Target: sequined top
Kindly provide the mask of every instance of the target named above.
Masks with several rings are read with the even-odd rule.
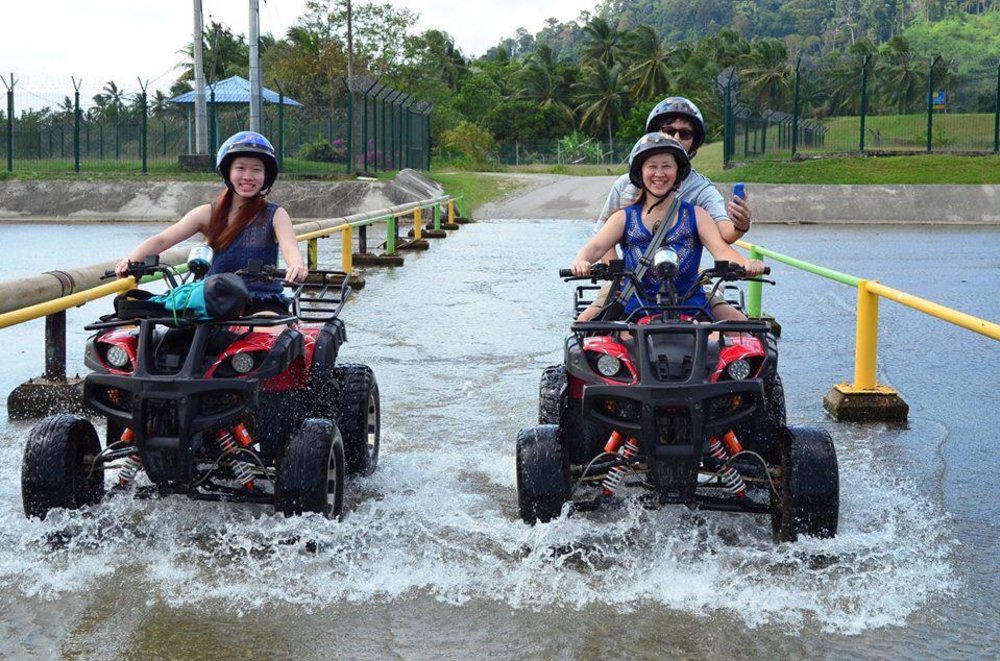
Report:
[[[679,262],[678,271],[674,281],[676,291],[682,295],[691,289],[698,277],[703,247],[698,232],[694,207],[689,202],[681,202],[675,224],[668,229],[662,239],[660,247],[670,248],[677,253]],[[644,225],[641,218],[642,206],[640,202],[625,208],[625,229],[620,245],[627,270],[634,270],[647,249],[654,235]],[[647,269],[642,280],[642,292],[638,292],[626,303],[625,314],[629,314],[641,305],[654,305],[660,282],[656,278],[651,267]],[[699,287],[693,296],[682,304],[706,307],[707,301],[703,289]],[[639,294],[644,300],[640,303]]]
[[[246,268],[249,260],[254,259],[259,260],[264,265],[277,266],[278,246],[273,225],[274,215],[279,205],[272,203],[267,203],[266,207],[250,222],[229,246],[216,253],[208,275],[219,273],[231,273]],[[283,285],[279,282],[263,282],[253,279],[245,281],[253,302],[279,302],[287,306],[291,301],[283,293]]]

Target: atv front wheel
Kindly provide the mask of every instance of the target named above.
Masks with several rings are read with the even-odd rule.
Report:
[[[328,419],[309,418],[305,420],[297,433],[292,436],[286,447],[277,471],[274,497],[275,511],[291,516],[309,512],[321,513],[327,518],[338,518],[342,512],[344,481],[344,448],[342,438],[335,422]]]
[[[90,421],[82,417],[65,413],[45,418],[31,430],[25,447],[22,466],[22,500],[26,516],[45,519],[50,510],[58,508],[76,509],[98,503],[105,494],[103,466],[95,466],[95,460],[101,449],[97,433]]]
[[[347,474],[371,475],[376,469],[380,446],[380,399],[378,385],[374,374],[368,366],[360,364],[344,364],[336,367],[334,371],[336,380],[339,385],[339,401],[337,407],[336,420],[343,436]]]
[[[559,517],[563,504],[571,499],[571,482],[568,458],[559,439],[559,427],[555,425],[541,425],[523,430],[518,434],[516,450],[516,464],[518,499],[520,516],[525,523],[546,522]]]
[[[835,449],[831,436],[826,430],[804,426],[789,427],[780,448],[782,474],[778,496],[772,493],[772,509],[771,516],[773,537],[778,541],[794,542],[800,534],[823,538],[835,537],[837,531],[839,514],[839,475]]]

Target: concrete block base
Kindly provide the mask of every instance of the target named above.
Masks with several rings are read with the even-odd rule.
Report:
[[[369,253],[354,253],[352,258],[353,264],[361,266],[404,266],[404,258],[399,255],[389,255],[383,254],[381,255]]]
[[[207,154],[182,154],[178,156],[178,166],[181,171],[196,172],[212,172],[214,169],[214,156]]]
[[[422,233],[422,237],[427,238],[447,238],[447,232],[443,230],[424,229]],[[407,234],[408,238],[413,238],[415,236],[415,232],[411,229]]]
[[[397,246],[397,250],[415,250],[417,251],[428,250],[430,246],[429,242],[423,239],[418,240],[402,241]]]
[[[454,219],[456,224],[467,224],[475,222],[473,219],[465,217],[457,217]]]
[[[906,422],[908,414],[908,406],[894,389],[882,386],[871,389],[862,389],[844,383],[834,386],[824,398],[823,403],[825,409],[836,421],[849,421],[872,422],[878,421],[893,422]]]
[[[461,225],[457,223],[441,223],[440,227],[444,230],[457,230],[461,228]]]
[[[7,402],[9,419],[16,420],[39,418],[58,413],[83,413],[82,397],[83,393],[83,379],[78,377],[65,380],[50,380],[40,376],[18,386],[9,396]]]

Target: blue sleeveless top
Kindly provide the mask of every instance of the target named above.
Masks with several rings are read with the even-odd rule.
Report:
[[[273,226],[274,215],[279,206],[273,203],[267,203],[266,207],[249,223],[230,245],[215,255],[207,275],[219,273],[231,273],[246,268],[248,261],[252,259],[260,260],[264,265],[277,266],[278,248]],[[283,293],[283,285],[279,282],[264,282],[257,280],[246,280],[247,287],[254,302],[277,302],[287,306],[291,301]]]
[[[675,250],[679,259],[679,269],[674,281],[676,291],[681,294],[689,291],[698,278],[703,246],[698,233],[694,208],[689,202],[681,202],[676,223],[666,231],[660,246]],[[648,247],[653,235],[643,224],[641,218],[642,207],[639,202],[626,208],[625,230],[620,244],[627,270],[635,269]],[[625,312],[626,316],[642,305],[655,305],[660,282],[655,278],[652,267],[647,269],[642,280],[642,291],[635,294],[626,302]],[[707,307],[707,301],[703,288],[699,287],[694,295],[682,303],[686,305]]]

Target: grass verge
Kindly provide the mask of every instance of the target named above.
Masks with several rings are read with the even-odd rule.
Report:
[[[459,205],[466,215],[470,215],[474,210],[487,202],[497,199],[524,186],[526,183],[511,177],[505,177],[501,174],[492,174],[469,172],[452,172],[442,173],[433,171],[426,174],[432,179],[439,183],[449,195],[464,197]]]

